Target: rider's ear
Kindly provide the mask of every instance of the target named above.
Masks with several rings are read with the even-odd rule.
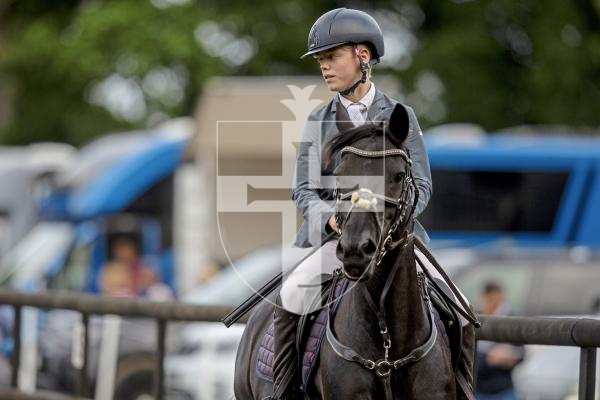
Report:
[[[409,117],[406,108],[401,104],[396,104],[396,105],[390,117],[389,122],[389,133],[391,133],[397,141],[401,143],[404,142],[408,135],[409,129]]]
[[[338,101],[336,104],[336,125],[339,132],[342,132],[354,128],[354,124],[351,121],[347,111],[345,107]]]

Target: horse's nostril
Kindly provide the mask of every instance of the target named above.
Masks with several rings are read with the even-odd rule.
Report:
[[[370,256],[374,255],[376,250],[376,246],[374,242],[371,240],[366,241],[361,247],[361,249],[364,254],[368,256]]]

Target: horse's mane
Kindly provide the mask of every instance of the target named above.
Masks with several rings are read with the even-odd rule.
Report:
[[[333,161],[341,149],[347,146],[349,146],[363,139],[371,137],[372,138],[383,137],[384,132],[383,125],[380,121],[375,123],[368,123],[348,130],[342,131],[337,133],[328,140],[324,148],[323,159],[324,170],[326,174],[333,174]],[[402,143],[400,142],[388,131],[387,138],[398,148],[402,148]]]

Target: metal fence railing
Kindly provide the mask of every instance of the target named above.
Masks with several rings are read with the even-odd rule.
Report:
[[[89,384],[87,375],[89,343],[89,324],[91,315],[117,315],[123,317],[155,319],[157,332],[154,395],[155,400],[163,399],[164,387],[164,374],[163,365],[168,322],[175,321],[201,322],[217,322],[232,310],[230,306],[202,306],[173,302],[158,302],[136,299],[117,299],[83,294],[60,292],[49,292],[30,294],[0,288],[0,305],[13,306],[15,311],[14,332],[14,349],[11,361],[11,388],[0,388],[0,398],[20,400],[36,399],[45,400],[72,400],[89,398]],[[55,309],[73,310],[80,313],[83,327],[83,364],[79,376],[78,397],[62,395],[48,392],[37,392],[31,396],[17,391],[17,374],[19,370],[22,310],[24,306],[48,310]],[[518,344],[533,344],[581,347],[579,383],[579,400],[593,400],[595,395],[596,361],[597,348],[600,347],[600,320],[569,318],[508,317],[481,316],[482,326],[477,332],[477,339]]]
[[[596,366],[597,349],[600,345],[600,320],[581,318],[518,317],[481,316],[482,326],[477,333],[477,339],[516,344],[527,344],[580,347],[579,394],[579,400],[595,400]]]
[[[90,389],[87,372],[89,360],[89,331],[90,315],[117,315],[122,317],[143,318],[155,319],[156,323],[157,334],[155,375],[154,379],[154,399],[159,400],[163,398],[164,392],[164,373],[163,366],[167,329],[167,323],[171,321],[181,321],[194,322],[203,321],[214,322],[219,321],[232,310],[230,306],[200,306],[169,301],[165,302],[159,302],[137,299],[117,299],[77,293],[57,292],[48,292],[32,294],[19,292],[7,289],[0,289],[0,305],[12,306],[15,312],[14,329],[13,327],[14,347],[11,362],[11,388],[0,388],[0,399],[11,399],[70,400],[88,398]],[[60,395],[47,392],[37,392],[33,395],[27,395],[16,390],[20,362],[21,342],[21,324],[23,307],[32,307],[47,310],[57,309],[72,310],[80,313],[83,327],[83,365],[79,372],[78,397]]]

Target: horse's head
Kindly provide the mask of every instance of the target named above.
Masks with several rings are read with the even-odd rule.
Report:
[[[337,257],[343,262],[343,271],[347,278],[354,280],[368,280],[375,271],[370,266],[379,264],[387,251],[401,244],[408,228],[416,202],[416,191],[410,170],[411,161],[404,147],[404,141],[408,135],[409,125],[408,115],[405,108],[399,103],[394,109],[389,118],[355,127],[350,122],[345,109],[340,103],[337,108],[336,121],[339,133],[330,139],[326,148],[324,157],[326,169],[336,176],[336,219],[341,235],[337,249]],[[334,158],[340,160],[331,172]]]

